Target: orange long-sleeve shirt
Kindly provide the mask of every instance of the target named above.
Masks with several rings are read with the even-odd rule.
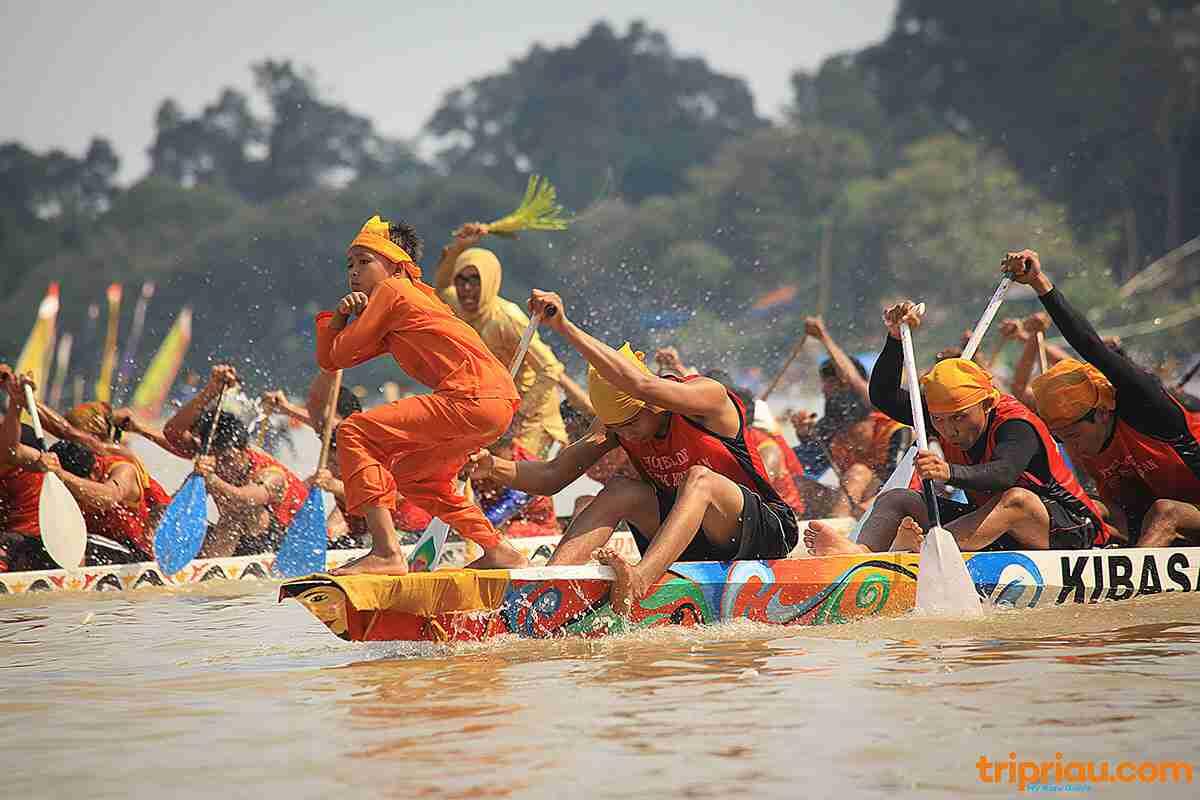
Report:
[[[506,368],[491,353],[474,329],[454,315],[430,288],[402,274],[382,282],[375,288],[363,313],[341,331],[335,331],[330,324],[334,312],[321,312],[316,319],[316,347],[318,365],[327,370],[350,368],[389,352],[402,370],[414,379],[440,394],[455,397],[481,399],[492,398],[518,400],[519,396]]]

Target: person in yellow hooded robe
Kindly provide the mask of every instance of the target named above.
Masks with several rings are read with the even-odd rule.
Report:
[[[435,275],[435,286],[439,294],[458,316],[473,327],[493,354],[503,363],[510,364],[530,320],[519,306],[499,296],[502,277],[502,265],[492,250],[471,246],[488,232],[485,225],[471,223],[461,227],[452,242],[444,249]],[[514,441],[526,451],[539,458],[545,457],[554,442],[566,444],[567,432],[560,413],[558,387],[563,375],[563,366],[548,346],[535,333],[515,382],[522,401],[512,427]]]

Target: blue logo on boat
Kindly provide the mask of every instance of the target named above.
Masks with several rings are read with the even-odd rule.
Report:
[[[967,569],[981,596],[990,600],[996,605],[1015,607],[1035,607],[1045,589],[1045,582],[1038,566],[1032,559],[1020,552],[1010,551],[1005,552],[986,552],[973,554],[966,562]],[[1025,596],[1032,588],[1032,597],[1026,601]]]

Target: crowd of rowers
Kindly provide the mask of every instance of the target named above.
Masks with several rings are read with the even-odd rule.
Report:
[[[937,449],[917,453],[912,485],[876,495],[911,440],[911,408],[902,377],[899,325],[922,322],[913,302],[895,303],[884,312],[885,343],[871,371],[839,347],[817,317],[804,321],[805,332],[829,354],[819,370],[825,413],[788,412],[798,446],[790,447],[769,408],[719,369],[697,375],[671,347],[656,353],[657,375],[628,343],[614,350],[573,324],[560,295],[534,290],[528,306],[589,364],[586,389],[570,379],[549,347],[536,335],[514,381],[520,403],[507,434],[450,471],[472,479],[476,501],[503,536],[565,534],[550,563],[581,563],[595,557],[616,569],[624,599],[636,598],[675,561],[786,557],[802,540],[811,555],[916,549],[929,522],[918,482],[937,481],[942,520],[964,549],[1076,549],[1117,545],[1160,546],[1200,543],[1200,416],[1191,399],[1130,360],[1117,344],[1104,341],[1043,273],[1036,252],[1008,253],[1001,268],[1014,280],[1034,288],[1047,313],[1001,323],[1000,336],[1025,343],[1006,394],[979,356],[966,361],[956,349],[942,350],[919,386]],[[357,397],[343,388],[337,396],[330,465],[304,480],[253,443],[245,423],[216,405],[223,389],[239,382],[234,368],[218,364],[206,384],[160,429],[101,403],[84,404],[63,415],[39,402],[42,424],[59,442],[43,453],[21,418],[26,378],[0,365],[8,405],[0,431],[0,571],[53,568],[39,539],[37,507],[41,475],[58,473],[85,512],[91,563],[152,560],[155,522],[171,499],[121,437],[123,431],[141,436],[179,457],[193,460],[218,508],[200,557],[271,552],[314,484],[338,501],[328,523],[331,547],[363,546],[373,538],[361,509],[349,505],[336,452],[341,422],[354,416],[352,447],[369,425]],[[501,265],[494,253],[477,245],[487,226],[464,225],[442,252],[433,284],[438,296],[502,364],[511,361],[530,318],[520,306],[500,297]],[[264,396],[264,406],[321,432],[336,365],[327,356],[302,405],[273,390]],[[585,473],[604,486],[596,496],[579,498],[565,532],[555,517],[551,497]],[[418,497],[395,497],[389,528],[419,532],[440,509]],[[1049,346],[1051,368],[1030,381],[1039,350],[1034,336],[1053,323],[1080,358]],[[619,524],[628,525],[644,557],[631,565],[605,545]],[[818,520],[800,530],[801,519],[862,516],[871,511],[856,541]],[[419,284],[419,269],[390,276]],[[199,456],[201,440],[211,431],[210,455]],[[816,479],[831,467],[837,488]]]

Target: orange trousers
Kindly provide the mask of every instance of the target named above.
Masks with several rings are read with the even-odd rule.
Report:
[[[472,452],[489,445],[504,435],[520,402],[506,399],[470,399],[431,394],[409,397],[354,414],[342,422],[337,431],[337,455],[345,487],[347,508],[351,514],[362,514],[365,507],[396,508],[397,491],[420,508],[440,518],[460,534],[488,550],[498,544],[501,537],[479,508],[454,489],[455,479]]]

